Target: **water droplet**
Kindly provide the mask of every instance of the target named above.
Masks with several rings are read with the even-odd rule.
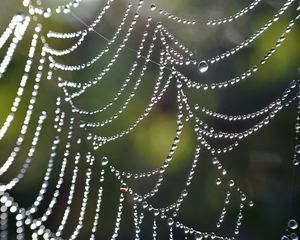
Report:
[[[216,180],[216,185],[220,185],[221,184],[221,180],[222,179],[218,178]]]
[[[174,224],[174,220],[171,218],[169,218],[168,221],[168,225],[171,226]]]
[[[245,194],[241,194],[241,201],[245,201],[246,199],[246,195]]]
[[[124,183],[123,182],[120,188],[120,192],[123,193],[127,193],[128,191],[128,186]]]
[[[208,69],[208,65],[206,61],[202,61],[198,64],[198,68],[200,72],[201,73],[205,73]]]
[[[79,127],[82,128],[84,128],[86,125],[84,121],[82,121],[84,120],[80,121]]]
[[[150,9],[152,11],[156,10],[156,5],[155,4],[151,4]]]
[[[292,219],[291,218],[288,222],[288,227],[291,229],[297,229],[298,228],[298,224],[296,220]]]
[[[203,236],[202,233],[197,232],[196,234],[195,232],[195,240],[202,240]]]
[[[70,13],[70,7],[68,6],[64,6],[63,12],[66,13],[64,14]]]
[[[42,28],[42,25],[40,24],[38,24],[35,29],[36,32],[41,32]]]
[[[186,189],[185,188],[182,192],[182,196],[185,197],[189,194],[188,193]]]
[[[249,207],[253,207],[254,206],[254,202],[252,201],[249,202]]]
[[[299,160],[297,159],[293,159],[293,164],[294,166],[298,166],[299,164]]]
[[[52,12],[50,8],[48,8],[43,11],[43,15],[45,18],[49,18],[51,16]]]
[[[229,180],[229,184],[228,182],[229,187],[233,187],[235,183],[234,182],[233,180]]]
[[[148,204],[145,200],[142,205],[144,207],[142,208],[147,208],[148,206]]]
[[[75,0],[72,5],[73,5],[74,8],[77,8],[79,5],[79,0]]]
[[[295,233],[291,233],[290,235],[290,239],[293,240],[298,240],[299,238],[297,234]]]
[[[108,158],[104,156],[101,161],[101,165],[103,166],[106,166],[108,163]]]
[[[23,22],[25,20],[25,16],[23,12],[19,11],[21,12],[17,12],[17,18],[19,22]]]
[[[290,240],[289,237],[288,237],[285,235],[284,234],[281,238],[281,240]]]
[[[300,145],[296,145],[295,148],[295,152],[299,154],[300,154]]]

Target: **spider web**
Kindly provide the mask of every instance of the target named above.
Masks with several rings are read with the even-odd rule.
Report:
[[[3,106],[0,131],[1,151],[1,215],[0,226],[2,239],[207,239],[247,239],[253,235],[239,234],[248,226],[245,222],[257,206],[247,186],[248,179],[238,176],[239,168],[243,170],[243,159],[236,161],[234,154],[245,157],[240,153],[256,144],[252,137],[269,127],[289,109],[296,113],[295,128],[291,128],[293,132],[294,156],[283,166],[292,172],[290,188],[282,191],[290,195],[289,202],[284,204],[285,226],[280,227],[281,239],[297,239],[297,208],[292,206],[297,201],[296,174],[299,163],[300,144],[298,138],[300,120],[298,65],[291,62],[295,71],[286,75],[296,80],[282,79],[280,88],[268,103],[262,104],[254,95],[248,100],[251,90],[246,91],[238,87],[253,81],[256,75],[266,72],[266,68],[298,29],[299,9],[297,0],[288,0],[276,5],[272,13],[262,26],[248,37],[244,36],[245,31],[217,54],[207,58],[209,51],[199,48],[203,53],[191,49],[201,41],[188,38],[199,34],[199,39],[209,41],[216,46],[222,42],[205,36],[203,29],[207,32],[236,24],[245,24],[242,19],[253,17],[255,12],[270,7],[264,1],[256,0],[224,17],[190,18],[173,13],[159,2],[109,0],[105,3],[80,0],[56,4],[39,1],[24,0],[19,8],[24,9],[2,24],[0,77],[14,95],[4,96],[10,103]],[[228,113],[214,110],[219,108],[205,99],[238,90],[239,102],[257,102],[262,108],[241,114],[235,113],[235,109],[225,108]],[[260,39],[268,38],[267,34],[278,23],[282,23],[281,32],[276,32],[276,40],[268,42],[268,49],[250,65],[243,54]],[[236,76],[230,75],[234,58],[243,65]],[[130,152],[133,144],[143,149],[138,157]],[[220,71],[219,66],[223,66],[224,74],[215,79],[213,73]],[[268,155],[266,159],[278,160],[278,156]],[[265,138],[260,134],[261,143],[273,140]],[[190,220],[188,216],[195,216],[200,222]],[[201,193],[206,186],[210,192]],[[274,79],[271,71],[267,76]],[[81,30],[72,30],[73,25]],[[224,95],[226,104],[229,95]],[[294,50],[299,53],[299,47]]]

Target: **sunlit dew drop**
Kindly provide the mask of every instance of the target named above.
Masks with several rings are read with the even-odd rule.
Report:
[[[20,11],[21,12],[19,12],[16,14],[19,22],[23,22],[25,18],[25,17],[24,13]]]
[[[297,234],[295,233],[291,233],[289,237],[290,237],[291,240],[298,240],[299,238]]]
[[[86,125],[84,121],[81,121],[79,125],[81,127],[79,128],[84,128]]]
[[[203,239],[203,235],[201,233],[197,232],[196,234],[195,232],[195,240],[202,240]]]
[[[45,18],[49,18],[50,17],[52,13],[50,8],[48,8],[43,11],[43,15]]]
[[[228,185],[230,186],[228,187],[233,187],[235,184],[233,180],[229,180]]]
[[[63,8],[63,11],[65,14],[70,13],[70,7],[66,6]]]
[[[108,163],[108,158],[107,157],[103,157],[101,160],[101,164],[102,166],[106,166]]]
[[[42,28],[43,27],[39,24],[38,24],[35,29],[36,32],[41,32]]]
[[[145,200],[142,205],[144,207],[142,208],[147,208],[148,206],[148,204]]]
[[[168,221],[168,225],[171,226],[174,224],[174,220],[171,218],[169,218]]]
[[[185,188],[182,192],[182,196],[185,197],[188,195],[188,192]]]
[[[128,186],[124,183],[123,182],[120,188],[120,192],[123,193],[127,193],[129,189],[128,190]]]
[[[283,235],[280,240],[290,240],[290,238],[285,235]]]
[[[220,185],[221,184],[221,180],[222,179],[218,178],[216,180],[216,185]]]
[[[300,154],[300,145],[296,145],[295,148],[295,152],[299,154]]]
[[[77,8],[79,5],[79,1],[77,0],[75,0],[72,5],[73,5],[74,8]]]
[[[152,11],[156,10],[156,5],[155,4],[151,4],[150,9]]]
[[[56,13],[60,13],[62,9],[61,10],[61,6],[60,6],[56,8]]]
[[[241,201],[245,201],[246,200],[246,196],[247,195],[243,194],[241,196]]]
[[[198,69],[200,72],[201,73],[205,73],[208,69],[208,65],[206,61],[201,61],[198,65]]]
[[[293,229],[293,230],[298,228],[298,224],[296,220],[292,219],[291,218],[288,222],[288,228]]]
[[[154,215],[157,216],[158,216],[160,212],[159,211],[158,209],[154,209]]]

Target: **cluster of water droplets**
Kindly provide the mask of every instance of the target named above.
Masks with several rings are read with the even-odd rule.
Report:
[[[208,26],[215,26],[233,22],[235,20],[243,16],[256,7],[261,1],[262,0],[255,0],[252,2],[247,6],[241,10],[229,16],[223,18],[217,19],[210,19],[206,20],[200,19],[189,19],[177,16],[177,15],[172,14],[167,11],[163,9],[159,9],[159,14],[165,17],[178,24],[191,25],[201,24],[205,24]],[[151,9],[152,11],[156,10],[156,8],[155,4],[151,4]]]
[[[282,240],[299,240],[298,233],[297,235],[298,224],[296,220],[294,219],[290,219],[289,221],[288,219],[287,227],[288,227],[287,231],[288,233],[282,236],[281,239]]]
[[[235,78],[218,83],[203,84],[193,81],[177,69],[177,65],[184,66],[193,65],[200,75],[206,73],[210,65],[232,56],[247,46],[260,36],[285,13],[294,0],[288,0],[272,18],[252,36],[235,47],[211,58],[196,59],[192,51],[176,39],[161,22],[155,23],[150,15],[144,23],[144,30],[138,49],[134,50],[128,46],[134,31],[142,18],[140,13],[145,1],[139,0],[135,9],[133,3],[128,4],[120,23],[111,39],[105,37],[94,29],[108,13],[114,0],[108,0],[92,24],[88,25],[83,21],[85,29],[69,33],[48,32],[47,38],[68,39],[78,38],[71,47],[61,50],[53,48],[48,44],[45,36],[41,36],[42,25],[36,23],[23,76],[10,112],[0,131],[0,141],[9,129],[22,98],[33,61],[36,56],[36,47],[39,41],[43,46],[39,56],[38,69],[35,75],[33,89],[20,134],[11,155],[0,168],[0,176],[14,165],[15,159],[22,146],[31,121],[42,79],[51,80],[58,71],[75,72],[86,70],[111,52],[111,48],[121,37],[121,32],[125,33],[106,67],[95,78],[82,83],[66,80],[59,77],[57,87],[62,89],[64,96],[56,99],[54,122],[55,137],[52,142],[48,165],[37,197],[29,208],[24,209],[10,196],[9,191],[19,184],[29,168],[42,132],[44,123],[47,119],[47,112],[42,111],[39,116],[26,160],[18,174],[10,181],[0,186],[1,199],[0,220],[1,239],[8,239],[8,215],[14,214],[16,222],[16,238],[20,240],[25,239],[25,229],[26,225],[32,232],[31,239],[37,239],[41,236],[45,239],[60,239],[64,234],[65,226],[70,218],[78,180],[79,162],[83,155],[78,151],[74,157],[71,182],[68,194],[67,206],[57,230],[51,230],[46,225],[47,220],[54,214],[54,207],[58,204],[70,159],[73,146],[74,128],[81,128],[85,135],[86,140],[96,150],[129,134],[147,118],[152,110],[162,99],[170,85],[175,81],[177,106],[177,129],[169,153],[160,166],[147,172],[122,172],[105,156],[100,158],[101,169],[99,179],[100,188],[96,191],[91,191],[92,174],[96,157],[90,151],[85,154],[86,165],[83,195],[77,223],[68,239],[77,239],[83,227],[90,195],[97,191],[97,199],[90,240],[95,240],[100,217],[106,170],[114,175],[119,184],[119,198],[114,229],[111,239],[118,239],[124,207],[128,195],[132,198],[135,233],[135,239],[139,240],[144,214],[153,215],[152,235],[155,240],[158,235],[156,219],[164,220],[169,228],[169,240],[174,238],[173,229],[180,229],[186,236],[191,235],[197,240],[208,238],[224,240],[235,239],[239,234],[245,207],[253,207],[254,204],[239,187],[237,182],[224,167],[219,159],[223,154],[233,150],[239,145],[239,141],[249,136],[265,126],[285,107],[289,106],[298,97],[290,97],[292,90],[299,85],[299,81],[293,81],[283,96],[264,108],[252,113],[240,115],[230,115],[218,113],[202,107],[202,113],[198,104],[191,108],[185,86],[199,90],[214,90],[231,86],[249,77],[258,70],[260,65],[264,65],[286,39],[286,35],[292,30],[299,15],[293,18],[270,50],[263,56],[258,65],[254,65]],[[216,233],[197,230],[187,226],[176,218],[189,193],[189,188],[193,180],[202,148],[207,150],[211,155],[213,165],[217,174],[215,181],[216,187],[223,187],[227,190],[224,197],[223,206],[216,224],[216,230],[221,228],[229,207],[232,193],[239,194],[238,210],[232,236],[223,236]],[[174,201],[168,205],[159,208],[151,204],[151,198],[158,196],[167,171],[179,144],[182,132],[186,123],[194,120],[194,130],[197,140],[194,156],[182,190]],[[21,14],[15,15],[0,38],[0,50],[11,36],[13,36],[5,57],[0,66],[0,79],[10,63],[18,44],[22,39],[32,19],[38,22],[38,17],[51,18],[53,12],[67,14],[79,6],[81,0],[71,1],[54,9],[44,7],[40,0],[34,6],[30,0],[22,0],[31,17]],[[72,101],[103,80],[112,69],[119,58],[126,53],[125,49],[136,53],[135,59],[123,84],[112,100],[95,110],[83,109]],[[110,124],[126,111],[128,104],[133,101],[151,64],[157,67],[157,76],[150,100],[143,113],[125,130],[110,136],[104,136],[93,133],[91,129],[98,129]],[[59,57],[68,55],[78,49],[85,41],[89,32],[94,32],[108,43],[106,47],[90,60],[76,65],[65,65]],[[266,115],[264,119],[253,126],[239,133],[217,131],[205,123],[200,114],[204,114],[231,122],[244,121]],[[48,189],[58,146],[62,146],[63,130],[66,124],[67,136],[59,174],[54,193],[46,210],[36,218],[38,211]],[[101,121],[87,122],[80,118],[84,115],[96,115],[110,108],[122,95],[135,75],[139,75],[132,91],[119,110],[110,117]],[[229,23],[251,11],[262,0],[254,0],[250,5],[228,17],[204,21],[208,27]],[[127,183],[128,179],[140,181],[152,177],[158,177],[153,188],[142,194]],[[296,138],[295,155],[293,161],[294,166],[299,166],[300,145],[298,138],[300,127],[300,101],[299,101],[297,122],[295,126]],[[188,20],[169,13],[161,9],[159,14],[180,24],[195,25],[199,20]],[[298,227],[296,220],[292,219],[288,221],[289,232],[280,239],[285,240],[298,240],[296,231]],[[232,141],[222,148],[217,148],[208,142],[212,138]],[[63,100],[71,107],[72,113],[69,119],[61,108]],[[159,62],[152,60],[153,51],[161,45]],[[149,11],[153,12],[157,10],[157,6],[151,3]],[[75,148],[80,147],[82,140],[78,137]],[[48,66],[47,76],[43,73]],[[155,30],[150,34],[151,26]],[[144,43],[150,42],[149,47]]]
[[[299,140],[300,132],[300,97],[298,94],[297,116],[295,126],[295,146],[293,158],[292,162],[294,166],[299,166],[300,164],[300,138]]]
[[[26,7],[28,8],[28,12],[32,15],[39,15],[44,17],[45,18],[49,18],[51,17],[53,12],[54,12],[58,14],[63,13],[67,14],[70,13],[72,8],[77,8],[80,4],[83,1],[81,0],[73,0],[65,4],[60,5],[55,8],[55,9],[48,7],[43,7],[41,1],[37,1],[34,3],[31,2],[31,0],[23,0],[22,2],[24,7]]]

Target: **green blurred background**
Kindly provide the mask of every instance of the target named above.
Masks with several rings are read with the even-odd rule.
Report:
[[[254,204],[254,208],[245,208],[239,239],[279,239],[287,230],[287,219],[294,218],[300,221],[299,166],[292,165],[295,140],[296,102],[285,109],[266,127],[244,140],[236,150],[219,157],[223,165]],[[152,13],[155,21],[162,21],[164,26],[195,53],[198,59],[206,59],[230,49],[251,35],[268,21],[285,2],[281,0],[265,0],[250,13],[227,25],[216,27],[207,27],[201,24],[189,27],[171,22],[148,10],[152,2],[159,8],[165,9],[180,16],[196,19],[217,18],[227,16],[248,5],[251,1],[221,0],[171,0],[158,0],[144,3],[141,18],[127,46],[136,49],[144,27],[145,19]],[[153,169],[160,166],[168,152],[176,130],[176,89],[173,82],[163,98],[141,125],[127,136],[108,144],[96,151],[92,149],[90,142],[86,140],[86,132],[78,127],[80,119],[91,121],[100,121],[112,115],[128,96],[129,90],[122,99],[109,110],[95,116],[84,117],[74,114],[76,120],[70,164],[74,164],[72,156],[77,152],[84,154],[90,150],[99,161],[105,154],[114,166],[121,170],[136,172]],[[287,39],[271,58],[269,62],[261,67],[251,78],[231,87],[219,90],[202,91],[189,89],[185,90],[191,104],[196,104],[222,113],[235,114],[249,113],[262,108],[280,96],[291,80],[298,78],[300,49],[299,45],[300,33],[299,23],[287,36]],[[56,97],[64,95],[57,85],[57,77],[60,76],[67,80],[84,82],[91,79],[106,65],[112,55],[110,53],[88,70],[73,73],[56,71],[52,81],[47,81],[44,75],[33,119],[30,124],[30,130],[25,139],[25,143],[12,169],[0,179],[4,183],[11,179],[19,170],[26,156],[40,111],[47,110],[48,119],[32,163],[22,182],[10,193],[22,207],[28,207],[37,195],[47,166],[51,142],[54,137],[53,122]],[[213,231],[224,236],[233,236],[235,221],[239,206],[235,204],[229,208],[222,230],[217,230],[215,225],[223,206],[226,188],[215,186],[216,172],[211,163],[211,156],[203,149],[189,194],[176,219],[195,229],[202,231]],[[227,80],[240,74],[258,62],[274,44],[290,20],[296,13],[297,2],[265,33],[252,44],[232,57],[210,67],[207,73],[200,75],[190,68],[186,70],[194,81],[207,83]],[[150,201],[156,206],[164,206],[171,203],[178,197],[190,168],[196,142],[192,123],[188,122],[185,126],[179,146],[174,159],[167,171],[163,185],[156,198]],[[83,108],[92,109],[102,106],[113,97],[128,74],[128,70],[135,58],[135,54],[127,48],[102,82],[83,94],[75,103]],[[19,44],[14,58],[0,82],[0,122],[3,123],[8,113],[21,77],[30,43],[34,24],[32,23],[22,42]],[[158,67],[150,64],[140,88],[124,113],[116,121],[102,129],[91,130],[94,134],[112,135],[127,128],[142,112],[149,101]],[[98,232],[95,239],[108,239],[112,235],[117,208],[119,182],[108,172],[104,185],[104,197]],[[7,135],[0,144],[0,161],[4,162],[12,149],[19,133],[31,92],[38,59],[35,59],[33,70],[25,95],[12,126]],[[106,46],[106,42],[96,34],[90,33],[86,41],[78,50],[66,57],[62,57],[58,60],[67,64],[79,64],[91,59]],[[43,35],[49,30],[68,32],[82,29],[83,25],[71,15],[54,14],[46,20],[41,17],[37,19],[43,26]],[[127,1],[117,0],[102,22],[95,29],[108,38],[112,37],[122,17]],[[101,165],[96,161],[93,171],[91,195],[85,221],[87,227],[82,229],[79,239],[88,239],[94,215],[94,206],[99,185],[98,180]],[[54,214],[46,224],[51,229],[56,230],[65,210],[73,166],[69,166],[64,179],[63,190],[59,202],[54,209]],[[78,188],[72,208],[72,218],[68,224],[63,236],[69,236],[77,222],[84,184],[84,176],[87,165],[81,161]],[[83,1],[82,5],[73,12],[88,23],[92,22],[105,4],[103,0]],[[1,0],[0,5],[1,32],[5,29],[12,16],[18,11],[27,11],[17,0]],[[119,239],[134,239],[130,197],[126,201]],[[198,116],[211,126],[224,131],[239,131],[250,126],[255,122],[230,124],[207,117],[199,111]],[[57,179],[64,148],[62,143],[58,150],[50,186],[40,211],[45,209],[53,193]],[[141,193],[150,189],[153,183],[153,178],[130,182],[130,187]],[[146,213],[142,226],[141,239],[151,239],[151,215]],[[62,49],[72,45],[72,40],[47,40],[53,48]],[[168,231],[166,221],[158,220],[158,239],[167,239]],[[54,7],[68,1],[58,1],[42,1],[45,6]],[[63,107],[67,114],[67,120],[72,114],[68,103],[64,102]],[[183,231],[175,230],[176,239],[184,239]],[[7,46],[0,50],[1,60],[5,55]],[[75,143],[81,137],[83,141],[79,148]],[[25,239],[30,239],[29,230]],[[192,235],[186,239],[193,239]]]

